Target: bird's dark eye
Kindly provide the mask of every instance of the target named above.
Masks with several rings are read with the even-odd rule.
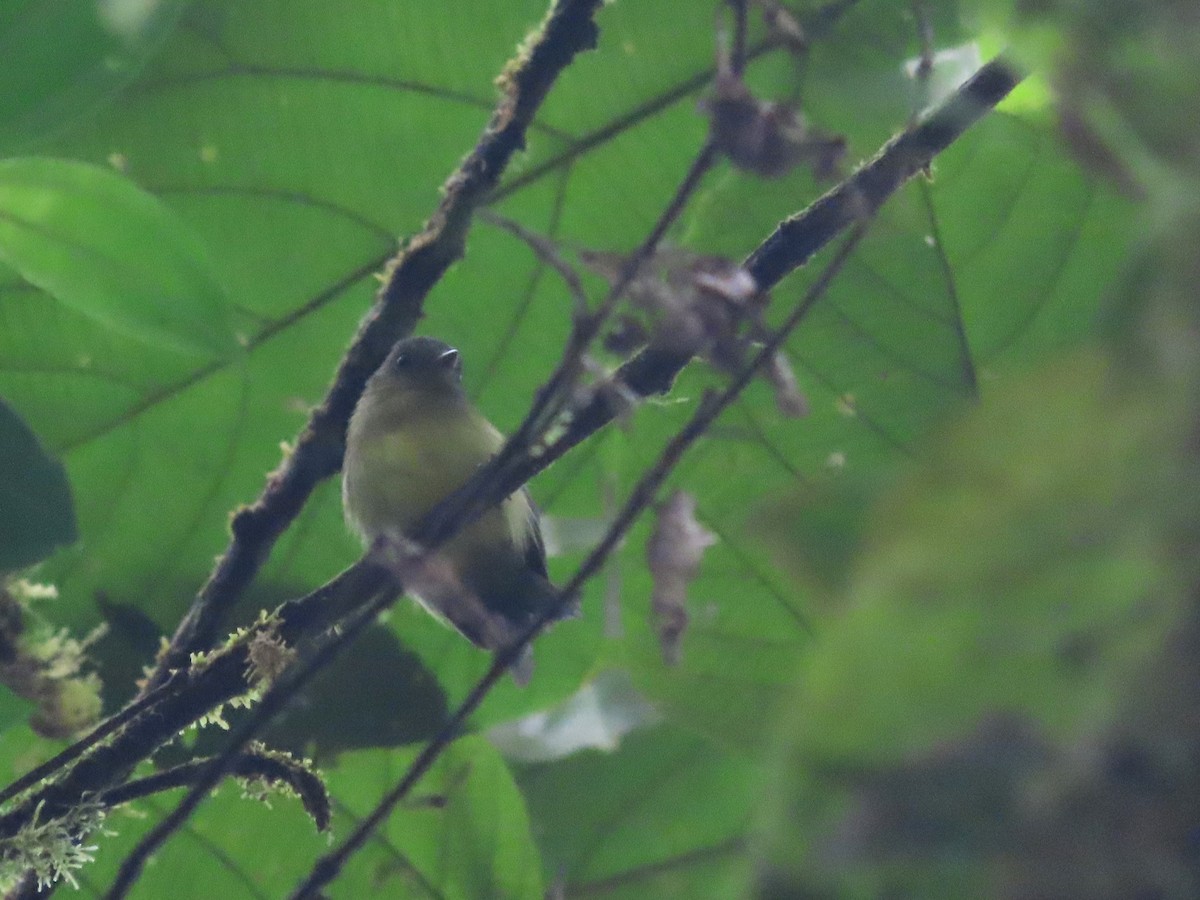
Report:
[[[399,354],[395,359],[393,364],[395,369],[402,370],[408,367],[409,361],[408,357],[403,354]]]

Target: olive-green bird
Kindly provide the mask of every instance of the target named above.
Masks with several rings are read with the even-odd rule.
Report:
[[[461,360],[457,349],[430,337],[413,337],[398,342],[368,383],[350,421],[343,470],[343,500],[346,519],[368,545],[384,534],[409,536],[415,525],[438,503],[460,487],[502,447],[503,437],[470,402],[461,385]],[[527,491],[523,488],[470,523],[438,550],[433,566],[443,565],[444,577],[425,578],[409,590],[434,614],[450,623],[477,646],[494,651],[511,643],[536,615],[557,600],[547,576],[545,553],[537,513]]]

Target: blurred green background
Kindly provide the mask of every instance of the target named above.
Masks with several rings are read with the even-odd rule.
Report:
[[[500,685],[472,722],[494,738],[458,741],[412,803],[333,886],[332,896],[565,897],[1191,897],[1200,892],[1195,846],[1194,639],[1197,151],[1200,18],[1189,3],[862,2],[792,8],[812,29],[808,53],[757,56],[747,80],[764,97],[797,99],[812,125],[846,137],[850,165],[869,157],[914,115],[1003,48],[1033,76],[891,200],[788,350],[813,412],[801,421],[781,418],[768,387],[756,383],[684,460],[671,482],[697,496],[699,520],[717,537],[692,588],[681,665],[664,668],[649,613],[648,521],[638,526],[583,600],[583,616],[538,639],[532,686]],[[111,627],[92,651],[110,708],[122,701],[225,547],[229,511],[253,499],[323,393],[390,256],[436,206],[440,183],[475,142],[498,95],[492,81],[545,9],[541,3],[96,0],[84,3],[27,1],[0,10],[0,390],[6,446],[32,448],[37,467],[0,472],[5,569],[47,559],[25,577],[56,585],[60,598],[36,606],[40,629]],[[707,129],[698,108],[713,68],[713,7],[665,0],[604,6],[598,50],[578,57],[557,83],[495,198],[498,211],[573,248],[628,251],[642,239],[684,173]],[[336,798],[335,835],[363,815],[489,660],[405,602],[286,717],[274,739],[324,762]],[[570,328],[570,296],[512,236],[479,223],[463,259],[433,291],[420,328],[461,348],[468,390],[502,431],[518,423]],[[266,809],[227,786],[161,854],[134,896],[283,895],[326,845],[291,801]],[[565,546],[550,568],[560,579],[718,373],[695,363],[669,395],[580,447],[530,485]],[[739,259],[827,188],[804,170],[767,182],[723,165],[711,173],[669,238],[687,249]],[[357,556],[333,481],[321,487],[279,544],[240,612],[240,622],[324,582]],[[85,892],[102,892],[123,852],[168,803],[165,797],[112,817],[95,865],[78,873]],[[3,702],[0,772],[13,777],[55,749],[28,729],[26,703]],[[780,318],[820,269],[821,257],[775,290],[768,317]],[[910,77],[926,34],[934,65],[928,85]],[[591,750],[547,750],[552,725]],[[505,736],[524,728],[539,752],[519,752]],[[765,34],[755,6],[750,41]]]

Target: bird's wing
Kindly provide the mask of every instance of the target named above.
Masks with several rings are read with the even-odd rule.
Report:
[[[526,488],[522,488],[521,492],[527,502],[529,521],[529,539],[525,547],[525,560],[528,567],[535,572],[543,577],[548,579],[548,573],[544,540],[541,532],[539,511]]]

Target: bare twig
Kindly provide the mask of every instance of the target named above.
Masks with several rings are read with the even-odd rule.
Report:
[[[269,784],[280,783],[287,784],[299,798],[319,831],[327,830],[330,819],[330,800],[321,779],[307,766],[279,752],[265,752],[252,750],[237,753],[228,763],[227,773],[243,779],[258,779]],[[143,778],[131,781],[101,794],[97,802],[105,808],[111,808],[165,791],[197,784],[212,760],[200,759],[187,762]]]
[[[593,314],[576,322],[558,365],[538,392],[530,412],[498,456],[501,461],[511,458],[515,451],[530,447],[537,435],[561,409],[561,405],[580,366],[580,359],[610,317],[626,290],[637,276],[641,268],[654,254],[665,233],[676,220],[706,173],[716,161],[715,149],[707,143],[701,147],[676,191],[649,234],[634,252],[628,256],[605,298]]]
[[[577,272],[559,253],[553,241],[526,228],[518,222],[484,208],[477,214],[480,220],[506,230],[530,247],[540,260],[555,270],[564,281],[572,298],[575,318],[579,319],[587,315],[589,305],[586,291]]]

